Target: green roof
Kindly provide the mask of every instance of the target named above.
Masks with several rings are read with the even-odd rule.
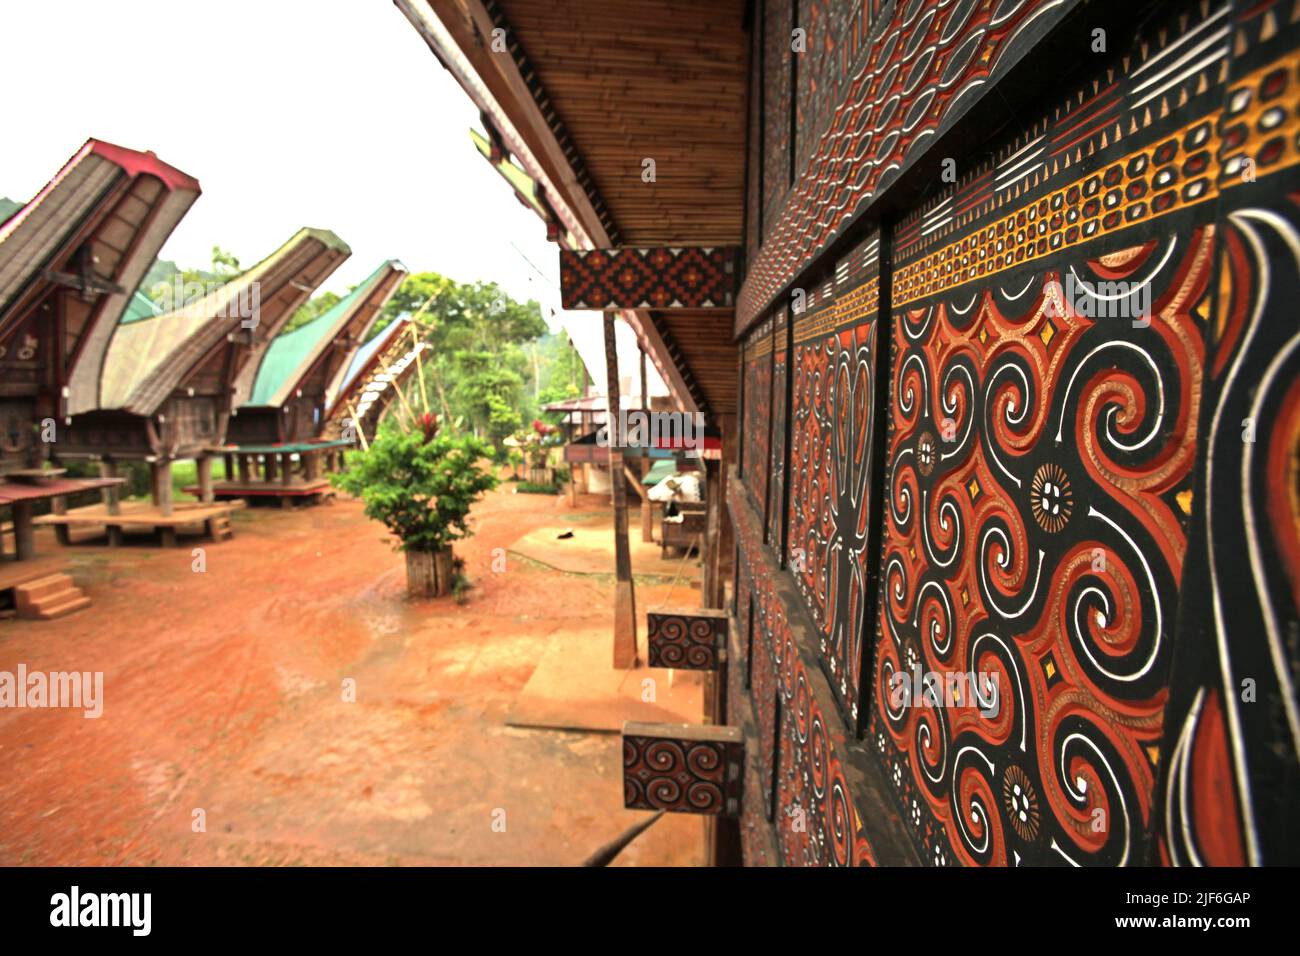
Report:
[[[137,290],[132,297],[120,320],[119,324],[127,324],[157,317],[160,313],[153,301]]]
[[[322,352],[345,326],[356,309],[363,303],[379,280],[390,268],[392,262],[386,261],[365,280],[328,310],[309,322],[290,332],[279,335],[270,345],[258,371],[247,406],[273,406],[283,402],[288,396],[281,393],[305,374]]]

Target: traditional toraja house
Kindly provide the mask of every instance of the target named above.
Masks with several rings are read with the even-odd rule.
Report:
[[[1080,0],[718,3],[483,0],[397,1],[544,188],[613,289],[623,246],[743,246],[733,328],[741,377],[739,424],[726,424],[736,571],[725,623],[652,614],[651,649],[688,646],[727,682],[725,721],[739,738],[639,727],[628,737],[627,804],[737,814],[719,828],[718,857],[753,864],[1199,864],[1298,862],[1300,838],[1287,816],[1300,746],[1293,635],[1300,624],[1300,337],[1291,309],[1300,285],[1296,166],[1300,156],[1300,8],[1288,0],[1101,4]],[[710,328],[713,312],[637,309],[664,337],[650,346],[668,381],[717,392],[731,377],[694,370],[688,349],[662,346]],[[657,739],[695,782],[677,803],[655,793],[656,768],[639,756]],[[736,76],[748,76],[748,95],[727,96]]]
[[[62,512],[68,496],[117,483],[71,479],[45,466],[50,455],[61,453],[67,416],[91,402],[113,329],[132,302],[135,289],[170,233],[200,194],[198,182],[152,155],[91,139],[30,202],[13,213],[0,228],[0,505],[11,512],[15,562],[5,561],[2,534],[0,544],[0,594],[11,593],[18,612],[46,619],[76,610],[88,603],[53,559],[36,560],[34,534],[34,511],[41,501]]]
[[[249,400],[232,415],[227,430],[226,468],[227,480],[214,485],[216,497],[277,496],[281,501],[291,497],[316,498],[329,486],[321,467],[348,443],[342,439],[321,440],[329,399],[343,388],[351,363],[388,302],[408,272],[400,262],[388,260],[321,316],[276,338],[259,361]],[[264,472],[261,481],[250,476],[260,455]],[[299,460],[301,475],[294,476],[294,454]]]
[[[55,443],[41,441],[30,425],[50,417],[62,425],[65,418],[95,405],[97,384],[113,332],[159,249],[201,192],[198,182],[152,155],[91,139],[41,191],[0,227],[0,467],[1,471],[30,467],[47,457]]]
[[[329,400],[323,437],[328,440],[340,440],[349,446],[359,443],[365,448],[374,437],[385,414],[394,407],[411,419],[416,411],[407,406],[404,390],[412,375],[423,375],[424,356],[430,347],[423,339],[418,324],[402,316],[388,325],[356,353],[343,378],[343,382]]]
[[[59,449],[61,457],[97,457],[111,476],[119,459],[148,460],[154,472],[154,507],[161,518],[172,515],[170,466],[174,460],[196,458],[204,501],[211,501],[211,452],[223,444],[231,413],[251,396],[255,371],[277,333],[312,293],[351,252],[333,232],[304,228],[260,264],[209,293],[169,313],[118,325],[98,382],[99,406],[75,416]]]

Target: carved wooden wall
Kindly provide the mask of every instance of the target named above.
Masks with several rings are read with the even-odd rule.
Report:
[[[819,254],[922,149],[927,134],[961,120],[963,88],[995,85],[1001,70],[1049,32],[1071,8],[1027,2],[838,4],[800,2],[809,53],[793,57],[794,189],[749,262],[737,327],[792,306],[787,472],[754,495],[755,438],[767,424],[775,456],[787,432],[780,355],[764,406],[748,397],[761,372],[746,370],[745,482],[754,498],[731,503],[746,591],[757,609],[747,668],[760,784],[775,793],[772,828],[785,864],[871,862],[899,835],[923,863],[989,865],[1292,862],[1300,860],[1300,833],[1288,817],[1287,799],[1300,785],[1300,709],[1294,685],[1300,617],[1300,269],[1300,4],[1220,1],[1145,5],[1083,80],[1045,90],[1039,114],[966,156],[924,204],[877,227],[853,221],[853,242]],[[785,497],[789,518],[784,555],[770,525]],[[931,672],[949,677],[951,691],[936,701],[920,681]],[[867,811],[882,789],[895,814]],[[779,127],[766,100],[764,128]]]

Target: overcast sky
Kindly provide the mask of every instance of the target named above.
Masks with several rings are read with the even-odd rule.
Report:
[[[0,5],[0,88],[6,91],[1,109],[0,194],[21,202],[32,197],[89,136],[148,151],[199,179],[204,192],[161,253],[184,267],[207,267],[214,243],[234,252],[246,267],[267,255],[301,226],[329,227],[349,243],[354,253],[323,287],[343,292],[387,258],[399,258],[414,271],[434,270],[461,281],[495,279],[514,297],[558,304],[558,255],[537,216],[524,208],[471,144],[467,130],[478,125],[476,109],[391,0],[225,0],[218,4],[181,0],[5,0]],[[548,277],[541,280],[524,256]]]

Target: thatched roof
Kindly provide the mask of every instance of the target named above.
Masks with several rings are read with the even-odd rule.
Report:
[[[51,379],[68,388],[70,414],[94,407],[102,361],[113,331],[161,246],[200,194],[198,181],[153,156],[90,138],[37,195],[0,225],[0,342],[25,320],[56,284],[79,290],[65,312],[67,367],[56,370]]]
[[[143,415],[153,415],[172,392],[185,387],[192,374],[224,346],[238,344],[224,369],[222,385],[236,408],[251,391],[253,373],[263,354],[293,313],[351,252],[348,246],[335,234],[326,230],[304,228],[258,265],[202,297],[164,315],[117,326],[107,359],[101,386],[100,408],[119,409]]]

